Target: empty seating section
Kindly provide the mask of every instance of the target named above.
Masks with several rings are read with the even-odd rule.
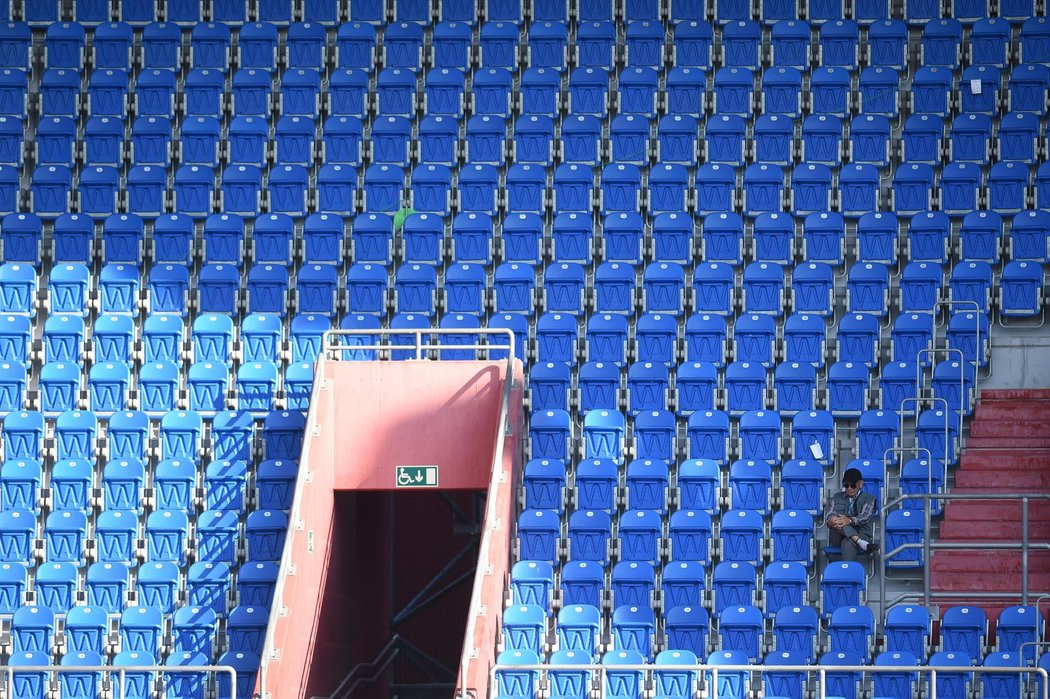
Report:
[[[881,504],[899,495],[943,492],[990,356],[988,334],[998,324],[1042,321],[1050,232],[1050,171],[1046,162],[1049,28],[1037,9],[926,3],[719,3],[642,7],[642,3],[531,3],[531,15],[510,7],[478,24],[476,61],[456,59],[474,93],[463,106],[457,79],[449,107],[432,107],[447,64],[413,56],[415,109],[386,109],[381,86],[365,124],[400,119],[389,155],[376,159],[377,142],[361,160],[404,168],[397,192],[383,198],[380,170],[365,173],[353,252],[365,251],[365,223],[408,202],[415,210],[399,233],[386,220],[347,281],[354,310],[389,319],[391,287],[400,305],[406,265],[432,265],[446,305],[410,308],[436,321],[456,312],[527,333],[529,443],[499,664],[552,663],[544,677],[554,696],[580,696],[590,677],[572,664],[654,662],[651,675],[608,672],[608,692],[632,697],[642,681],[657,695],[689,696],[704,678],[662,676],[659,665],[679,661],[902,665],[983,661],[991,640],[964,648],[950,635],[935,646],[930,611],[898,605],[882,620],[866,606],[870,572],[857,562],[831,562],[821,549],[824,506],[846,467],[858,467]],[[923,540],[922,500],[915,498],[887,514],[886,531],[876,534],[885,551]],[[888,673],[872,679],[871,696],[911,696],[923,690],[910,673]],[[528,695],[541,674],[497,673],[498,696]],[[803,696],[800,672],[765,675],[767,696]],[[920,569],[925,563],[913,548],[886,557],[888,569]],[[826,694],[854,696],[855,678],[828,673]],[[417,185],[426,162],[443,168],[431,196]],[[435,43],[451,29],[434,17],[421,23]],[[450,117],[463,128],[441,131],[436,120]],[[434,243],[417,257],[424,234]],[[375,21],[377,32],[399,26]]]
[[[552,696],[575,696],[590,677],[572,664],[654,662],[657,696],[682,696],[703,677],[658,670],[661,663],[926,663],[936,649],[981,661],[988,628],[942,618],[942,649],[933,648],[927,610],[897,606],[886,620],[871,620],[860,563],[825,563],[815,531],[843,463],[853,460],[880,497],[942,488],[989,354],[990,327],[1042,318],[1050,243],[1050,166],[1047,161],[1050,29],[1032,5],[967,3],[839,3],[557,2],[183,1],[104,3],[24,2],[0,29],[0,618],[14,641],[0,658],[12,664],[237,664],[246,696],[258,662],[294,486],[313,369],[326,329],[510,327],[528,374],[528,447],[500,663],[552,662]],[[523,670],[496,678],[505,696],[530,695],[539,677]],[[795,673],[767,674],[765,695],[800,695]],[[915,541],[914,510],[904,509],[883,543]],[[624,697],[641,675],[609,669],[607,690]],[[907,673],[877,680],[875,694],[908,696]],[[997,651],[1018,652],[1025,634],[1001,623]],[[926,451],[899,468],[886,451],[913,443]],[[171,675],[168,691],[197,697],[204,685]],[[746,677],[720,673],[719,693],[746,689]],[[444,346],[446,360],[500,356]],[[875,624],[885,624],[886,654],[874,657]],[[921,558],[900,554],[888,565],[922,566]]]

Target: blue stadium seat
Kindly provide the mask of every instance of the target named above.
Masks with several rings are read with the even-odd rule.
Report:
[[[662,68],[663,64],[664,42],[665,33],[661,22],[655,21],[656,17],[633,20],[629,18],[626,27],[626,62],[628,66],[637,67],[650,67],[656,69]]]
[[[963,70],[961,96],[962,118],[972,114],[978,116],[996,116],[1000,109],[1001,82],[1000,71],[992,66],[980,65],[973,65]]]
[[[132,510],[107,510],[99,514],[96,523],[95,534],[100,562],[129,563],[135,562],[137,554],[137,545],[139,530],[136,512]]]
[[[738,317],[733,329],[734,344],[735,350],[734,357],[735,361],[746,361],[758,363],[766,367],[772,366],[774,359],[774,344],[776,340],[776,323],[770,315],[764,315],[751,314]]]
[[[141,459],[137,456],[114,456],[105,466],[103,472],[103,492],[107,506],[114,509],[137,510],[140,506],[145,475],[144,467]],[[124,413],[118,413],[110,418],[108,429],[113,431],[115,418],[128,415],[146,415],[129,411]],[[116,441],[115,435],[110,441]],[[110,437],[109,431],[106,437]],[[118,422],[117,427],[121,427]]]
[[[762,562],[762,535],[764,526],[761,514],[755,510],[732,509],[722,513],[720,524],[720,532],[722,547],[722,562],[744,562],[756,566]]]
[[[757,363],[736,361],[728,365],[724,378],[724,382],[727,394],[726,404],[732,415],[740,415],[750,410],[762,410],[765,406],[765,396],[767,384],[766,368]]]
[[[490,164],[469,164],[459,173],[458,188],[458,207],[461,212],[474,212],[493,216],[499,211],[499,174],[497,168]]]
[[[985,612],[981,607],[965,606],[951,606],[941,613],[941,650],[958,652],[969,658],[979,658],[983,656],[983,650],[988,637],[988,620]]]
[[[736,182],[736,174],[733,168],[720,163],[705,163],[699,167],[696,178],[698,194],[697,209],[701,215],[705,215],[704,238],[707,242],[709,230],[713,235],[715,230],[721,230],[731,223],[740,224],[732,228],[742,228],[739,216],[732,212],[739,198]],[[738,262],[739,258],[732,248],[726,249],[720,246],[709,251],[705,250],[705,255],[708,261],[719,260]],[[707,222],[713,217],[718,226],[709,226]]]
[[[713,610],[716,615],[721,615],[726,609],[736,606],[746,606],[754,604],[756,597],[756,570],[754,566],[746,562],[734,561],[723,561],[715,566],[712,578],[712,595],[714,603]]]
[[[994,212],[1002,214],[1017,214],[1025,207],[1026,191],[1028,180],[1027,168],[1023,163],[1010,161],[996,163],[992,167],[986,180],[986,188],[988,200],[988,207]],[[989,213],[987,212],[968,212],[967,216],[976,213]]]
[[[899,304],[902,312],[915,312],[932,313],[941,297],[943,282],[941,267],[932,262],[910,262],[905,268],[900,281],[900,295]],[[943,233],[943,229],[937,232],[938,236]]]
[[[737,116],[743,118],[750,117],[752,109],[754,93],[754,76],[750,69],[746,67],[727,66],[719,69],[715,74],[714,91],[714,112],[720,116]]]
[[[962,697],[970,690],[971,674],[963,672],[953,672],[943,671],[937,673],[936,688],[938,695],[949,697]],[[942,667],[969,667],[973,664],[971,658],[963,653],[959,653],[948,651],[940,651],[931,655],[929,659],[930,664]]]
[[[964,216],[962,227],[959,232],[960,242],[960,257],[965,260],[973,260],[996,264],[1000,262],[1000,251],[1003,234],[1003,217],[996,213],[988,211],[974,211]],[[1009,165],[1007,162],[1000,165]]]
[[[795,152],[794,129],[793,120],[779,114],[762,114],[756,120],[754,130],[754,143],[756,158],[761,161],[783,166],[793,163]]]
[[[140,396],[138,408],[146,412],[164,412],[174,409],[177,389],[179,381],[179,368],[172,362],[163,360],[145,364],[140,369],[138,379],[138,385]]]
[[[352,226],[350,238],[350,252],[355,263],[387,265],[392,263],[394,229],[392,217],[381,213],[369,213],[355,218]],[[307,220],[304,230],[304,244],[306,248],[306,259],[313,262],[333,264],[338,264],[344,255],[343,228],[342,219],[334,215],[324,214],[312,214]]]
[[[747,413],[741,418],[739,430],[741,437],[741,459],[733,462],[730,467],[729,476],[729,490],[733,508],[740,510],[755,510],[766,516],[770,511],[772,480],[771,462],[780,461],[776,458],[762,460],[760,454],[750,453],[769,449],[763,442],[772,443],[773,448],[777,447],[780,437],[779,417],[774,412],[763,415],[759,412]],[[772,419],[765,419],[768,415]],[[755,448],[757,441],[759,448]]]
[[[76,125],[73,118],[66,116],[54,116],[41,119],[37,126],[36,137],[33,149],[40,165],[56,165],[69,166],[73,164],[74,156],[74,143],[76,139]]]
[[[719,425],[712,425],[710,431],[715,449],[706,449],[706,452],[715,456],[702,458],[691,457],[680,465],[678,477],[679,503],[683,510],[699,510],[710,515],[719,512],[721,493],[721,477],[719,471],[719,461],[724,464],[726,459],[719,459],[717,449],[727,450],[729,445],[720,445],[717,441],[720,432],[723,444],[728,438],[729,428],[728,419],[722,414],[711,412],[702,414],[709,422],[713,417],[717,423],[719,414],[724,421],[718,431]],[[690,419],[690,439],[694,440],[693,429],[700,427],[700,422]]]
[[[951,68],[957,68],[960,60],[963,35],[963,25],[956,19],[945,19],[941,18],[930,22],[923,26],[920,55],[923,65],[945,66]]]
[[[783,268],[778,265],[770,264],[763,262],[753,262],[745,267],[743,277],[743,307],[746,312],[774,316],[779,316],[784,313],[785,287]]]
[[[830,617],[829,634],[831,651],[836,652],[851,653],[863,658],[870,658],[874,642],[875,626],[875,620],[872,612],[868,607],[845,604],[829,612],[825,607],[825,615]]]
[[[585,415],[583,423],[583,430],[584,456],[589,459],[610,460],[621,464],[624,450],[626,429],[626,422],[624,417],[621,413],[603,409],[595,409]],[[560,438],[561,432],[555,434],[555,438]],[[548,415],[553,411],[548,411],[540,415]]]
[[[705,160],[739,167],[745,163],[745,146],[746,124],[743,117],[735,113],[727,113],[728,110],[720,109],[706,123],[704,150]]]
[[[329,124],[336,125],[340,117],[352,117],[363,118],[369,114],[369,90],[367,70],[373,66],[371,62],[366,66],[359,66],[337,70],[332,74],[329,82],[328,107],[332,116],[325,124],[325,132],[329,128]],[[338,51],[342,54],[344,44],[340,43]],[[369,52],[373,51],[373,47],[371,43],[366,47]]]
[[[4,68],[0,73],[0,114],[21,119],[26,115],[27,105],[28,83],[26,72],[19,68]]]
[[[77,566],[70,562],[54,562],[50,561],[38,567],[34,584],[34,590],[42,606],[51,609],[66,610],[73,606],[72,602],[78,585],[78,571]],[[13,569],[13,564],[5,564]],[[24,571],[24,566],[18,566]],[[10,613],[14,612],[13,608]]]
[[[1010,23],[1001,17],[983,17],[973,23],[973,27],[970,33],[970,49],[969,53],[970,63],[974,65],[987,65],[1002,69],[1007,67],[1008,61],[1006,49],[1010,39]],[[1025,25],[1022,24],[1022,46],[1027,46],[1025,34]]]
[[[770,40],[772,51],[772,62],[774,66],[783,66],[792,67],[802,70],[807,69],[810,63],[811,33],[809,24],[802,20],[785,18],[773,23]],[[771,18],[765,15],[764,20],[768,22]]]
[[[721,262],[707,262],[700,268],[705,274],[694,274],[693,279],[693,290],[694,310],[698,313],[709,313],[722,316],[728,316],[733,314],[736,305],[735,280],[733,269],[729,264]],[[712,358],[708,361],[724,362],[724,354]]]

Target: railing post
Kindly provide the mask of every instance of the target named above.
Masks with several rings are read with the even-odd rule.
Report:
[[[1028,605],[1028,599],[1029,587],[1028,574],[1029,528],[1029,499],[1027,495],[1022,498],[1022,513],[1021,532],[1022,540],[1021,561],[1022,587],[1021,591],[1022,597],[1022,605]]]
[[[886,455],[892,453],[900,455],[906,452],[925,452],[929,461],[930,469],[928,473],[927,494],[933,494],[933,482],[932,473],[933,463],[932,452],[928,449],[916,446],[910,447],[892,447],[884,451],[883,460],[885,467]],[[885,617],[886,562],[885,553],[889,551],[888,544],[879,558],[878,569],[879,575],[878,582],[880,619]],[[886,539],[886,513],[892,504],[902,501],[903,496],[900,496],[892,502],[884,502],[879,512],[879,522],[880,530],[884,543]],[[924,502],[924,541],[930,537],[932,499],[926,498]],[[899,467],[902,471],[903,465],[898,456]],[[924,559],[927,563],[929,559]],[[925,587],[929,587],[928,582]]]

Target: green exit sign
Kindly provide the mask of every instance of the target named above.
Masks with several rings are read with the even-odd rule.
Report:
[[[435,465],[426,465],[422,466],[396,466],[395,488],[434,488],[438,486],[438,467]]]

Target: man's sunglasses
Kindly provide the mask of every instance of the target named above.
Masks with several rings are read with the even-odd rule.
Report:
[[[842,485],[846,488],[855,488],[859,485],[855,482],[847,482]]]

